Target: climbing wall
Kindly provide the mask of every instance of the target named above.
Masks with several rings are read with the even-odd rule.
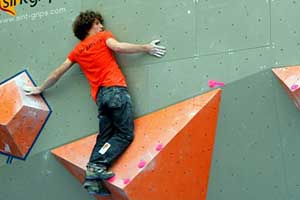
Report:
[[[210,80],[224,83],[215,143],[206,200],[271,199],[280,200],[284,199],[295,200],[300,198],[300,179],[298,171],[300,164],[299,136],[300,114],[271,69],[300,64],[300,38],[299,17],[300,1],[296,0],[255,0],[249,1],[227,0],[155,0],[151,1],[123,0],[116,2],[105,0],[77,0],[71,1],[61,0],[17,1],[17,5],[10,8],[10,12],[0,9],[0,82],[27,68],[36,83],[41,84],[48,74],[64,61],[68,53],[78,41],[73,36],[71,29],[72,22],[80,10],[93,9],[103,13],[106,28],[112,30],[118,40],[137,43],[146,43],[154,39],[161,39],[161,45],[167,46],[167,54],[163,59],[159,59],[146,55],[117,55],[118,60],[126,77],[134,104],[135,114],[137,118],[193,97],[203,94],[211,89],[208,84]],[[7,166],[5,156],[0,156],[0,200],[30,199],[37,200],[94,199],[93,195],[89,197],[81,186],[49,152],[54,148],[90,135],[98,131],[97,108],[90,96],[88,83],[76,64],[55,86],[47,91],[44,95],[53,111],[52,115],[26,161],[17,160]],[[2,8],[7,1],[0,0]]]

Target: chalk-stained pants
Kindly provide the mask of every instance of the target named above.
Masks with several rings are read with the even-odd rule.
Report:
[[[126,87],[112,86],[114,87],[101,87],[98,93],[97,98],[98,111],[99,127],[99,133],[89,161],[91,163],[101,164],[110,167],[113,163],[126,149],[134,139],[134,135],[133,130],[134,128],[132,103],[131,98]]]

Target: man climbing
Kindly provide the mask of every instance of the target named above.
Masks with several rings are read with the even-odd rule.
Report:
[[[98,107],[99,131],[96,142],[87,165],[85,187],[90,194],[108,195],[109,191],[102,185],[102,181],[113,177],[114,173],[108,170],[113,163],[125,150],[133,140],[134,136],[133,129],[134,129],[131,97],[128,93],[126,81],[113,55],[113,52],[120,53],[140,53],[144,52],[157,57],[161,57],[165,55],[166,51],[165,47],[158,46],[159,40],[155,40],[148,44],[141,45],[122,42],[117,41],[111,32],[104,30],[103,19],[100,13],[92,11],[86,11],[80,13],[76,18],[73,24],[73,31],[75,35],[80,41],[69,54],[66,60],[56,69],[51,73],[41,86],[37,87],[24,87],[24,91],[29,95],[39,94],[56,83],[59,79],[74,63],[78,63],[89,82],[91,90],[91,95]]]

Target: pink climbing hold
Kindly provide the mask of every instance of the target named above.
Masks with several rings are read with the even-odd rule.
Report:
[[[291,90],[294,91],[299,88],[299,85],[295,84],[294,83],[291,87]]]
[[[117,176],[112,176],[114,177],[109,178],[107,181],[111,183],[115,181],[116,177]]]
[[[220,87],[225,86],[225,83],[223,82],[219,82],[215,80],[209,80],[208,82],[208,86],[211,88],[217,87],[218,86],[222,86]]]
[[[129,178],[125,178],[124,180],[123,178],[123,182],[125,185],[129,183],[130,181],[130,179]]]
[[[161,151],[163,148],[163,144],[158,144],[156,147],[156,151]]]
[[[145,160],[141,160],[138,165],[138,168],[142,168],[146,165],[146,161]]]

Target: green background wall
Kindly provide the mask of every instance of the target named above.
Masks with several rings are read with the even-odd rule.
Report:
[[[223,92],[207,200],[264,200],[268,199],[281,200],[295,200],[300,198],[300,149],[298,144],[300,140],[300,115],[270,70],[274,67],[299,64],[300,56],[300,33],[299,18],[300,0],[163,0],[142,1],[134,0],[74,0],[70,1],[54,0],[50,3],[46,0],[42,0],[34,7],[20,5],[16,7],[18,17],[25,16],[21,21],[0,11],[0,82],[26,68],[38,85],[61,63],[77,41],[73,36],[71,26],[73,20],[80,10],[93,9],[103,12],[106,27],[114,32],[118,40],[136,43],[146,43],[154,39],[161,39],[161,44],[167,46],[168,52],[164,58],[159,59],[146,55],[122,55],[117,58],[127,78],[130,91],[134,101],[136,117],[140,116],[208,91],[207,80],[212,79],[224,81],[227,85],[223,88]],[[92,199],[81,186],[54,158],[48,151],[54,148],[94,133],[98,130],[96,107],[90,96],[88,83],[76,64],[55,86],[44,93],[53,110],[51,117],[26,161],[14,160],[12,165],[6,165],[6,157],[0,155],[0,200],[17,200],[21,199],[40,200]],[[53,14],[42,17],[34,17],[34,13],[51,11],[56,10]]]

